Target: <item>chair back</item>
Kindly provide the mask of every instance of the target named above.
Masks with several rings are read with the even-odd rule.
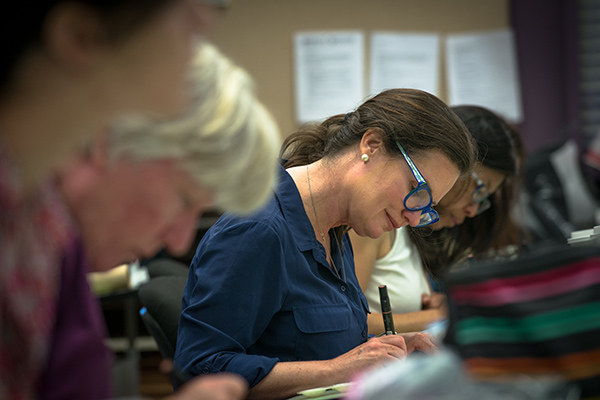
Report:
[[[140,315],[144,324],[157,343],[161,355],[165,358],[173,359],[175,352],[179,319],[181,312],[181,302],[185,286],[187,281],[187,277],[176,275],[169,276],[159,276],[150,280],[150,281],[139,288],[138,292],[138,296],[143,307],[140,311]]]

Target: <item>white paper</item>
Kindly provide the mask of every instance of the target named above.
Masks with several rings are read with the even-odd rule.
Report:
[[[513,32],[507,29],[469,34],[448,35],[446,41],[447,63],[448,101],[451,105],[478,105],[486,107],[496,112],[511,121],[518,123],[522,121],[522,108]]]
[[[412,88],[426,91],[437,96],[438,92],[439,60],[439,35],[434,33],[429,34],[409,33],[393,33],[377,32],[372,35],[371,42],[370,94],[374,95],[386,89],[395,88]]]
[[[364,34],[356,30],[350,32],[305,32],[297,33],[295,37],[296,113],[297,121],[301,123],[319,121],[336,114],[344,113],[354,110],[364,99]]]

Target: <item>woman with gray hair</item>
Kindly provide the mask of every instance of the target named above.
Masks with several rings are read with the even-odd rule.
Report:
[[[100,126],[125,113],[151,111],[167,115],[181,110],[187,103],[184,77],[192,54],[192,44],[206,33],[217,13],[214,2],[171,0],[22,0],[4,3],[0,17],[0,47],[3,51],[0,71],[0,398],[17,400],[33,398],[49,344],[47,340],[52,328],[62,250],[73,234],[59,196],[44,181],[52,169],[76,152]]]
[[[80,228],[87,253],[95,270],[104,270],[137,258],[150,258],[165,245],[174,254],[186,251],[194,237],[197,218],[206,207],[239,213],[248,213],[260,206],[270,194],[275,178],[275,162],[280,139],[276,123],[256,97],[252,80],[245,71],[234,65],[211,45],[204,43],[195,58],[190,79],[196,98],[193,107],[176,119],[158,121],[148,116],[123,119],[102,133],[97,143],[91,153],[79,158],[61,173],[61,187],[68,205]],[[77,179],[85,174],[87,180]]]
[[[109,157],[114,160],[124,156],[132,160],[173,159],[203,187],[214,192],[216,206],[223,210],[244,214],[252,211],[265,201],[275,180],[275,170],[273,164],[264,160],[275,160],[280,138],[275,121],[256,96],[254,82],[245,70],[235,65],[214,46],[204,42],[193,60],[189,80],[194,98],[192,107],[184,114],[174,119],[159,120],[146,116],[123,118],[110,128],[107,134]]]
[[[110,357],[103,345],[103,324],[96,300],[92,297],[85,280],[85,272],[104,270],[138,258],[148,258],[165,246],[173,253],[187,251],[195,232],[197,218],[207,206],[215,205],[224,210],[248,213],[260,206],[271,193],[276,171],[276,158],[280,137],[274,120],[257,99],[251,78],[208,43],[200,45],[194,61],[190,80],[196,97],[189,111],[175,119],[157,121],[149,117],[128,118],[101,132],[88,153],[81,155],[57,174],[57,185],[81,234],[65,252],[62,274],[62,286],[58,303],[52,350],[40,390],[41,398],[102,398],[108,396]],[[234,393],[242,393],[246,385],[231,376]],[[78,332],[69,329],[75,319],[78,326]],[[212,377],[207,380],[223,381],[224,377]]]

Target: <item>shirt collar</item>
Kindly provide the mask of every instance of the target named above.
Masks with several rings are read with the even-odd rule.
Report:
[[[313,228],[307,215],[299,192],[290,174],[280,165],[280,169],[278,186],[275,195],[283,216],[288,224],[295,227],[292,231],[295,241],[301,251],[314,250],[319,248],[319,243],[315,237]]]

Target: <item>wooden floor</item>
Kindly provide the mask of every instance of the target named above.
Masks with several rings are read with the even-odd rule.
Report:
[[[144,352],[140,359],[140,379],[139,394],[150,399],[160,399],[173,393],[173,390],[170,378],[159,371],[159,364],[161,360],[161,355],[157,352]]]

